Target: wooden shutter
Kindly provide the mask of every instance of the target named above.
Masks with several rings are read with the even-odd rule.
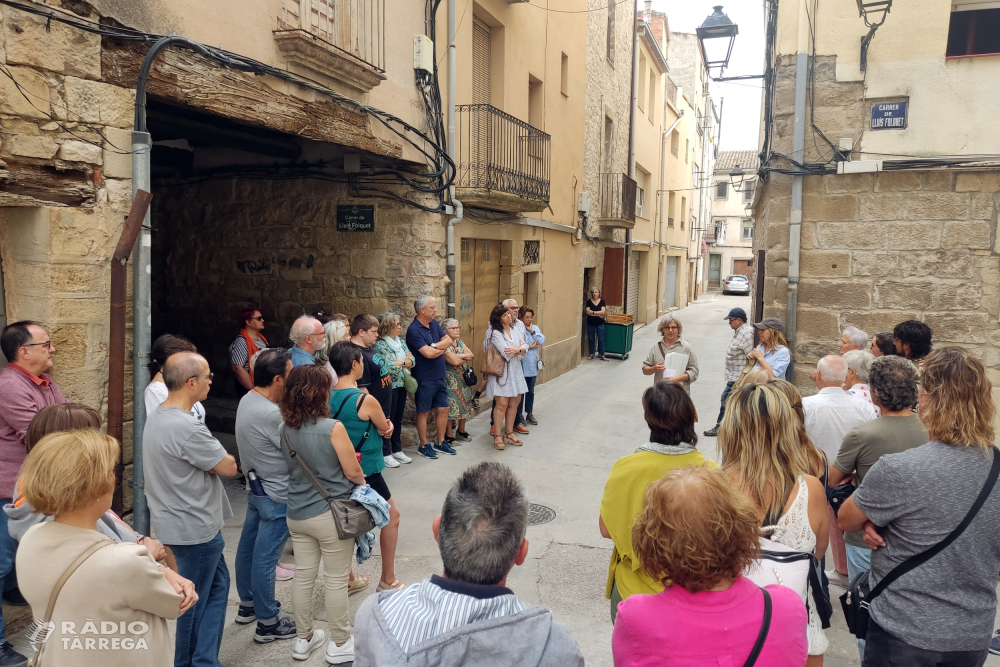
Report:
[[[473,80],[473,104],[491,104],[491,30],[489,26],[478,19],[474,17],[473,28],[473,45],[472,54],[473,70],[472,74]]]
[[[626,312],[637,316],[638,312],[639,274],[640,259],[637,253],[633,253],[629,261],[628,285],[627,296],[627,305]]]
[[[623,306],[623,287],[625,260],[625,249],[621,247],[605,247],[602,286],[602,296],[608,306]]]

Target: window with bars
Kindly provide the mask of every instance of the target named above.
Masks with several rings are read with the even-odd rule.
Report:
[[[613,65],[614,63],[615,39],[615,16],[616,0],[608,0],[607,33],[607,39],[606,52],[608,61]]]
[[[524,241],[523,260],[523,265],[529,265],[538,264],[540,261],[540,241],[536,240]]]

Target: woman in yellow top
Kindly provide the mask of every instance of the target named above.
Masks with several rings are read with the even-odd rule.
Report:
[[[613,466],[605,487],[600,509],[599,526],[602,535],[614,541],[605,595],[611,600],[611,618],[614,623],[619,602],[635,594],[657,594],[665,588],[662,583],[647,575],[633,550],[631,536],[635,518],[643,512],[646,487],[674,469],[693,466],[719,467],[695,449],[697,438],[694,427],[696,412],[692,400],[679,383],[656,383],[645,391],[642,399],[645,419],[651,431],[650,442],[639,447],[636,452],[619,459]]]

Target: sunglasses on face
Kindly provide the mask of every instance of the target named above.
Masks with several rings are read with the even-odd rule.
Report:
[[[256,317],[249,318],[252,320],[257,321],[262,321],[265,319],[261,316],[258,316]]]

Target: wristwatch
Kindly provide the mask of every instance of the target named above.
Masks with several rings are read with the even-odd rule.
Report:
[[[436,342],[433,342],[431,345],[435,350],[438,349],[436,345]]]

